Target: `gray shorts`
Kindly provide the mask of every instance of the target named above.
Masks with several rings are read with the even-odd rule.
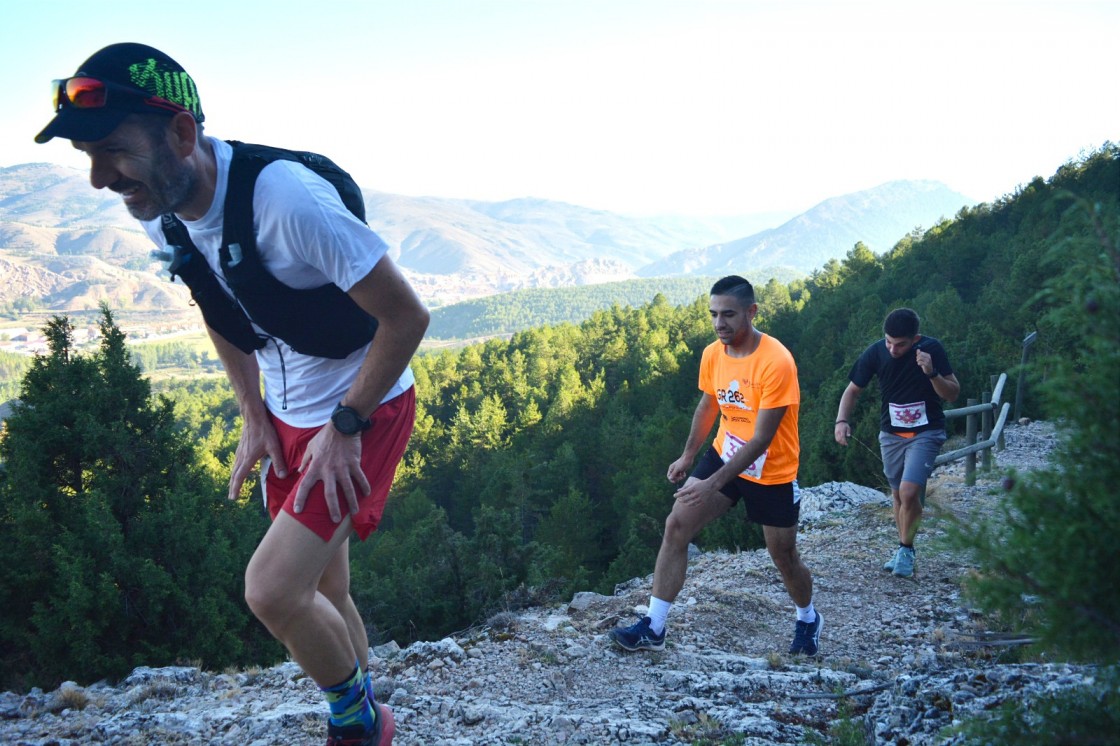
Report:
[[[924,487],[933,470],[935,460],[939,454],[942,445],[948,438],[944,429],[921,431],[911,438],[905,438],[892,433],[880,432],[879,437],[885,476],[892,489],[898,490],[902,481],[914,483]]]

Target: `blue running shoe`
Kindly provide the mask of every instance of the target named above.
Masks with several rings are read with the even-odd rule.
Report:
[[[789,655],[802,654],[809,656],[816,655],[819,648],[819,638],[823,623],[823,618],[820,612],[816,610],[816,618],[814,622],[804,622],[800,621],[796,623],[794,639],[789,650]]]
[[[900,547],[892,571],[895,576],[900,577],[912,577],[914,573],[915,559],[915,554],[914,549],[905,547]]]
[[[902,551],[902,547],[900,546],[891,557],[890,559],[883,564],[882,569],[888,572],[893,572],[898,559],[898,554]]]
[[[626,650],[631,651],[647,650],[652,651],[659,651],[664,649],[665,633],[664,629],[660,634],[655,634],[650,627],[650,617],[643,617],[640,621],[629,627],[612,629],[609,636],[613,641]]]

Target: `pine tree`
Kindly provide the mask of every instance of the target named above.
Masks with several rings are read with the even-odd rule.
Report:
[[[103,310],[99,351],[89,356],[76,352],[70,320],[55,316],[46,326],[49,354],[37,357],[23,381],[20,400],[7,421],[0,449],[6,471],[0,489],[0,681],[49,685],[66,678],[83,681],[122,675],[135,665],[165,665],[184,659],[218,667],[277,655],[263,630],[252,621],[242,600],[242,572],[263,525],[251,509],[225,501],[223,487],[198,466],[188,432],[176,426],[171,401],[155,401],[107,307]]]
[[[1062,231],[1053,244],[1044,270],[1054,273],[1035,301],[1046,310],[1040,324],[1041,335],[1051,341],[1051,353],[1038,361],[1047,377],[1036,382],[1053,413],[1059,414],[1060,442],[1051,467],[1041,472],[1009,476],[1003,483],[1007,492],[1000,518],[974,529],[962,529],[962,540],[974,550],[983,568],[970,588],[979,601],[1010,624],[1037,636],[1043,647],[1084,661],[1120,664],[1120,547],[1114,539],[1120,527],[1120,505],[1114,492],[1120,481],[1120,334],[1120,224],[1115,211],[1079,200],[1066,212]]]

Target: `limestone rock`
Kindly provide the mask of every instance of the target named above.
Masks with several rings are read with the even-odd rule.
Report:
[[[766,551],[701,552],[690,561],[684,592],[670,614],[665,651],[629,654],[611,644],[606,632],[646,610],[652,575],[620,583],[612,597],[583,592],[557,607],[505,611],[489,624],[452,638],[414,643],[402,650],[393,642],[371,650],[370,663],[376,695],[395,710],[398,745],[493,746],[508,744],[679,744],[733,742],[751,745],[825,742],[828,726],[855,717],[877,743],[928,745],[945,743],[941,730],[971,713],[989,712],[1002,702],[1091,681],[1093,669],[1060,663],[1010,665],[960,644],[983,629],[984,620],[962,603],[958,579],[972,569],[966,560],[930,542],[945,527],[938,515],[988,510],[1003,493],[992,488],[1003,474],[979,472],[976,486],[966,487],[960,462],[936,470],[926,503],[937,507],[922,524],[914,579],[899,579],[879,568],[897,543],[886,494],[837,482],[804,489],[798,548],[815,577],[815,604],[826,618],[818,658],[787,656],[795,613]],[[189,745],[320,746],[325,740],[325,708],[316,685],[292,662],[250,673],[213,673],[190,667],[138,668],[117,685],[67,683],[54,692],[0,693],[0,742],[33,746],[97,743]],[[1034,422],[1006,430],[1007,449],[994,455],[997,466],[1026,471],[1042,466],[1056,439],[1048,423]],[[850,692],[843,712],[834,694]]]

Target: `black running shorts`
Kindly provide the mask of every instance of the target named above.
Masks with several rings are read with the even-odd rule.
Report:
[[[746,507],[747,519],[760,525],[784,528],[795,527],[798,523],[800,507],[800,496],[797,481],[772,485],[764,485],[738,476],[719,491],[737,504],[741,499]],[[690,475],[697,479],[705,479],[713,474],[725,464],[714,448],[709,448],[701,457]]]

